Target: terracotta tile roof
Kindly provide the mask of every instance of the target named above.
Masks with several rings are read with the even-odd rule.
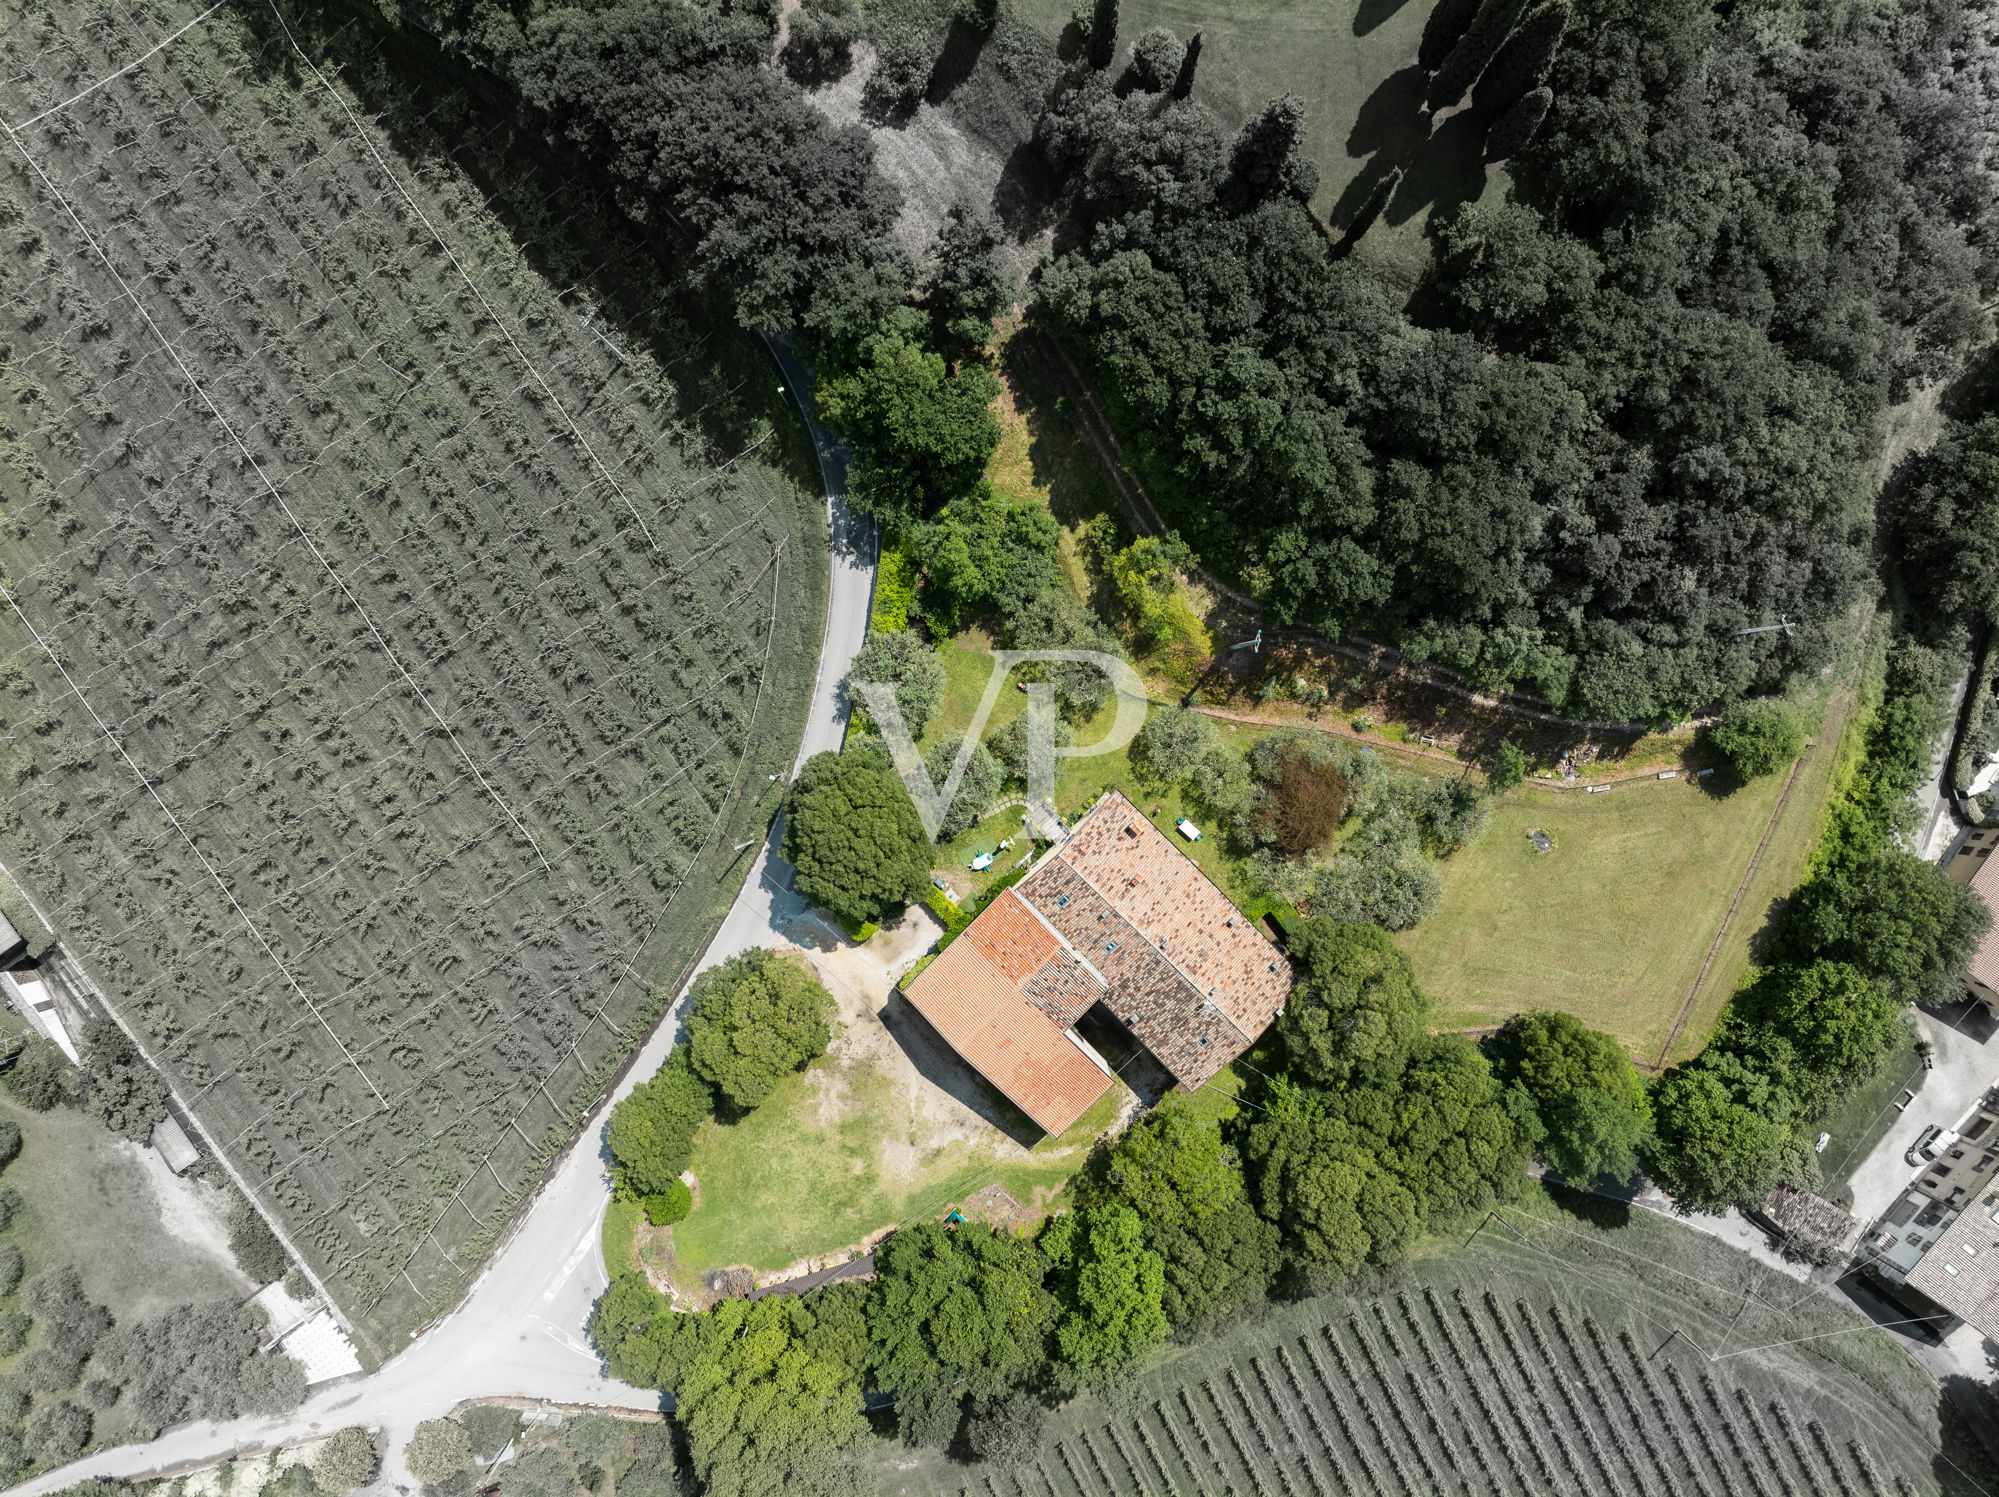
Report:
[[[1999,990],[1999,856],[1984,858],[1970,882],[1971,889],[1978,893],[1995,916],[1994,926],[1986,934],[1970,965],[1970,975],[1988,989]]]
[[[1184,852],[1123,796],[1113,791],[1079,824],[1057,855],[1090,882],[1111,906],[1169,958],[1203,996],[1209,997],[1250,1037],[1261,1033],[1287,999],[1292,979],[1287,961]]]
[[[1999,1222],[1994,1219],[1999,1209],[1999,1194],[1989,1192],[1973,1198],[1907,1275],[1908,1283],[1992,1339],[1999,1339]]]
[[[1112,1085],[1112,1080],[1070,1037],[1066,1031],[1025,996],[971,933],[1006,900],[1003,895],[904,989],[905,995],[955,1051],[1052,1137],[1066,1131]]]
[[[972,941],[1009,982],[1019,985],[1030,978],[1062,950],[1058,936],[1021,901],[1009,888],[992,901],[973,924],[963,932],[963,939]]]
[[[1246,1048],[1255,1035],[1238,1029],[1223,1010],[1211,1003],[1150,941],[1065,860],[1051,855],[1017,888],[1103,976],[1109,987],[1102,997],[1118,1019],[1184,1084],[1197,1088]]]

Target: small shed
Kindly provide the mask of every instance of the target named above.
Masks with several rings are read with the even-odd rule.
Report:
[[[1779,1185],[1771,1191],[1757,1214],[1778,1236],[1785,1247],[1798,1256],[1824,1261],[1844,1249],[1859,1227],[1859,1223],[1840,1207],[1814,1194]]]
[[[154,1125],[149,1142],[176,1175],[181,1174],[198,1162],[199,1154],[178,1122],[169,1114]]]

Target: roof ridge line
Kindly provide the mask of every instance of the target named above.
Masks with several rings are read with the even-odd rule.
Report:
[[[1072,862],[1064,861],[1068,869],[1102,900],[1108,909],[1166,962],[1203,1005],[1221,1015],[1226,1023],[1243,1041],[1246,1048],[1254,1044],[1254,1038],[1245,1031],[1225,1006],[1214,1001],[1165,949],[1123,912],[1114,901]]]
[[[1084,966],[1107,991],[1111,985],[1103,974],[1038,908],[1035,904],[1019,892],[1020,884],[1016,884],[1001,892],[1014,894],[1017,900],[1058,941],[1059,945]]]

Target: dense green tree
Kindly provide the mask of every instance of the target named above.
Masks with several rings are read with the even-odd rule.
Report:
[[[1483,0],[1473,18],[1455,44],[1443,58],[1430,80],[1427,97],[1430,106],[1434,111],[1457,103],[1494,58],[1525,8],[1525,0]]]
[[[1492,794],[1500,795],[1524,782],[1531,765],[1525,752],[1508,740],[1498,743],[1486,760],[1487,784]]]
[[[294,1407],[305,1397],[304,1368],[282,1352],[261,1353],[265,1323],[256,1310],[226,1300],[171,1308],[148,1318],[116,1325],[96,1344],[90,1365],[95,1377],[109,1385],[139,1423],[157,1428],[192,1419],[226,1419],[254,1413],[276,1414]]]
[[[898,1428],[910,1444],[946,1445],[957,1431],[965,1398],[987,1402],[1034,1384],[1045,1366],[1047,1338],[1056,1320],[1056,1303],[1042,1284],[1048,1266],[1034,1243],[970,1225],[952,1231],[932,1221],[896,1231],[876,1252],[876,1276],[866,1305],[873,1367],[878,1386],[895,1394]]]
[[[1507,161],[1520,154],[1530,145],[1553,106],[1554,90],[1544,85],[1527,91],[1502,113],[1489,130],[1486,137],[1485,154],[1489,161]]]
[[[1056,1215],[1043,1230],[1038,1240],[1053,1269],[1060,1318],[1055,1328],[1057,1358],[1054,1370],[1058,1384],[1071,1390],[1109,1385],[1126,1373],[1143,1353],[1166,1335],[1169,1328],[1163,1307],[1164,1267],[1158,1254],[1145,1246],[1143,1224],[1135,1211],[1120,1203]]]
[[[902,120],[915,112],[928,87],[938,58],[938,44],[925,26],[905,21],[884,26],[875,31],[876,64],[869,74],[862,90],[866,115],[880,124]]]
[[[365,1486],[374,1480],[379,1467],[379,1460],[372,1435],[364,1428],[350,1427],[339,1430],[324,1440],[312,1459],[312,1470],[315,1486],[324,1493],[339,1494]]]
[[[1348,1279],[1369,1265],[1384,1266],[1400,1260],[1421,1228],[1422,1203],[1389,1168],[1367,1135],[1344,1118],[1327,1113],[1320,1094],[1281,1087],[1267,1113],[1248,1132],[1245,1149],[1255,1186],[1255,1203],[1262,1217],[1280,1224],[1304,1278],[1317,1285]]]
[[[1147,1246],[1160,1255],[1164,1270],[1162,1307],[1172,1328],[1183,1335],[1209,1331],[1245,1306],[1263,1298],[1281,1267],[1279,1232],[1250,1206],[1235,1151],[1224,1144],[1219,1125],[1171,1099],[1128,1129],[1108,1155],[1100,1179],[1079,1186],[1082,1198],[1128,1204],[1142,1218]]]
[[[967,1445],[978,1459],[1011,1473],[1022,1469],[1039,1457],[1047,1424],[1047,1410],[1041,1400],[1029,1394],[1014,1392],[976,1405],[966,1421]]]
[[[945,334],[967,348],[984,349],[994,338],[993,320],[1011,307],[1022,289],[1003,254],[1004,230],[996,213],[987,205],[963,196],[953,203],[940,230],[931,280],[931,297]]]
[[[419,1480],[428,1484],[440,1483],[471,1465],[472,1454],[470,1440],[462,1424],[450,1417],[419,1422],[405,1449],[404,1459],[406,1468]]]
[[[670,1226],[683,1220],[690,1214],[693,1202],[691,1189],[684,1181],[676,1179],[663,1191],[641,1197],[641,1205],[649,1222],[655,1226]]]
[[[1331,1093],[1279,1080],[1272,1088],[1266,1109],[1246,1136],[1244,1151],[1257,1210],[1284,1230],[1295,1273],[1305,1287],[1329,1287],[1400,1260],[1422,1230],[1463,1219],[1513,1195],[1524,1177],[1525,1141],[1508,1111],[1504,1092],[1481,1055],[1458,1035],[1424,1036],[1410,1047],[1401,1073]]]
[[[1412,966],[1383,930],[1373,925],[1314,917],[1292,927],[1289,950],[1302,971],[1279,1023],[1292,1075],[1314,1086],[1332,1087],[1388,1081],[1400,1073],[1422,1029],[1429,1002],[1418,988]]]
[[[948,628],[956,629],[977,609],[996,604],[1003,616],[1050,588],[1065,588],[1054,563],[1061,533],[1059,525],[1044,506],[1007,499],[982,480],[917,531],[916,546],[923,558],[924,608]]]
[[[1543,85],[1570,20],[1569,0],[1538,0],[1526,10],[1479,77],[1472,90],[1473,108],[1487,120],[1496,120],[1528,92]]]
[[[894,684],[896,702],[912,737],[921,737],[939,706],[948,675],[940,655],[913,629],[870,630],[848,673],[849,691],[855,681]]]
[[[1708,1048],[1735,1053],[1778,1084],[1795,1100],[1802,1116],[1819,1115],[1837,1099],[1873,1075],[1902,1031],[1900,1005],[1862,972],[1841,962],[1819,961],[1804,967],[1774,966],[1759,972],[1754,981],[1733,997]]]
[[[1418,51],[1418,66],[1425,72],[1434,72],[1457,44],[1480,10],[1480,0],[1439,0],[1425,21]]]
[[[1652,1093],[1656,1140],[1649,1155],[1650,1174],[1684,1213],[1718,1213],[1732,1206],[1759,1206],[1777,1180],[1795,1108],[1792,1097],[1732,1053],[1717,1051],[1665,1073]]]
[[[1231,175],[1254,203],[1284,194],[1308,200],[1317,187],[1318,171],[1302,154],[1306,121],[1304,103],[1296,95],[1287,94],[1269,103],[1260,114],[1245,124],[1235,139],[1230,165]]]
[[[807,1497],[860,1490],[849,1454],[868,1429],[862,1410],[862,1377],[869,1349],[860,1286],[833,1286],[806,1298],[787,1296],[725,1301],[706,1316],[714,1330],[678,1380],[674,1416],[685,1431],[690,1462],[706,1497]]]
[[[760,1104],[778,1081],[824,1053],[831,1037],[832,997],[801,958],[756,947],[700,974],[690,989],[686,1019],[689,1056],[693,1070],[740,1114]]]
[[[0,1244],[0,1297],[11,1296],[20,1286],[25,1270],[25,1261],[18,1245],[13,1243]]]
[[[38,1404],[23,1430],[24,1445],[40,1464],[60,1465],[76,1457],[90,1442],[94,1421],[89,1410],[66,1400]]]
[[[16,1100],[33,1111],[45,1112],[72,1099],[76,1084],[76,1073],[59,1049],[39,1034],[30,1037],[12,1066],[4,1075],[7,1088]]]
[[[113,1020],[95,1017],[85,1023],[83,1034],[86,1061],[82,1085],[81,1108],[114,1131],[141,1143],[149,1140],[153,1126],[165,1117],[168,1089],[164,1079],[143,1060],[135,1044]]]
[[[1150,713],[1139,741],[1139,750],[1146,768],[1167,785],[1180,785],[1191,780],[1206,757],[1221,747],[1221,735],[1213,720],[1200,711],[1183,707],[1172,707]]]
[[[22,1137],[19,1125],[9,1119],[0,1119],[0,1169],[19,1156],[22,1145]]]
[[[691,1156],[695,1132],[713,1111],[714,1097],[708,1082],[694,1069],[689,1046],[674,1047],[655,1075],[613,1106],[605,1137],[615,1163],[620,1188],[639,1198],[671,1191]]]
[[[909,794],[880,745],[862,741],[840,752],[815,755],[800,772],[789,796],[783,855],[796,866],[795,888],[851,924],[873,921],[899,911],[922,896],[927,887],[932,848]]]
[[[21,1311],[0,1311],[0,1356],[11,1356],[20,1351],[25,1344],[32,1325],[31,1317]]]
[[[1934,446],[1912,459],[1887,493],[1889,530],[1907,587],[1937,617],[1968,621],[1999,616],[1999,416],[1988,415],[1974,422],[1952,423]]]
[[[43,1272],[25,1286],[24,1303],[38,1325],[37,1348],[70,1369],[59,1383],[59,1387],[74,1387],[82,1365],[114,1325],[108,1309],[87,1299],[75,1267],[65,1266]]]
[[[984,742],[973,744],[958,789],[939,822],[938,839],[947,842],[974,826],[999,798],[1005,774],[999,761]],[[947,781],[964,742],[963,735],[950,735],[937,741],[924,755],[924,763],[933,785],[941,791]]]
[[[1109,67],[1116,53],[1119,12],[1118,0],[1092,0],[1093,7],[1086,37],[1086,54],[1091,68],[1101,71]]]
[[[27,1453],[21,1434],[12,1428],[0,1429],[0,1482],[11,1483],[26,1470],[31,1458]]]
[[[1584,1187],[1601,1178],[1624,1182],[1638,1170],[1640,1153],[1650,1136],[1651,1118],[1648,1093],[1627,1052],[1614,1036],[1588,1028],[1572,1015],[1549,1010],[1517,1015],[1486,1045],[1498,1081],[1520,1092],[1533,1118],[1540,1157],[1566,1179]]]
[[[821,380],[817,394],[820,414],[855,444],[857,461],[849,497],[858,508],[891,523],[908,524],[971,489],[1000,440],[1001,426],[992,406],[999,393],[998,379],[981,363],[967,363],[954,370],[922,341],[922,315],[905,308],[862,342],[853,366]]]
[[[1007,648],[1027,650],[1089,650],[1124,658],[1125,650],[1115,634],[1066,586],[1048,588],[1002,618],[1003,639]],[[1057,706],[1063,716],[1078,725],[1090,722],[1112,699],[1116,690],[1105,672],[1084,662],[1053,662],[1034,673],[1054,684]]]
[[[781,59],[789,76],[802,86],[813,87],[843,77],[852,67],[852,48],[862,35],[861,20],[851,0],[816,0],[789,14],[787,41]]]
[[[1153,27],[1143,32],[1135,43],[1127,77],[1132,87],[1141,93],[1156,94],[1164,92],[1176,81],[1185,60],[1186,49],[1169,28]]]
[[[1189,39],[1181,63],[1169,95],[1175,101],[1185,100],[1190,96],[1197,71],[1202,45],[1202,34],[1198,31]]]
[[[1776,949],[1785,960],[1802,965],[1821,959],[1848,964],[1881,982],[1889,994],[1903,1002],[1948,1001],[1992,920],[1989,910],[1968,887],[1949,878],[1941,868],[1893,847],[1874,855],[1835,861],[1806,881],[1792,897],[1780,921]]]
[[[682,226],[696,244],[686,263],[698,286],[723,296],[743,326],[796,328],[839,346],[859,338],[900,302],[914,270],[891,236],[900,197],[874,169],[872,146],[864,129],[834,127],[780,74],[764,65],[772,48],[769,22],[740,7],[616,6],[601,10],[551,9],[533,19],[506,42],[500,64],[547,126],[605,169],[650,221]]]
[[[1030,767],[1028,762],[1029,748],[1028,715],[1024,712],[1011,718],[992,733],[985,743],[1001,771],[1003,785],[1008,783],[1025,786]],[[1054,744],[1058,747],[1073,747],[1076,735],[1066,718],[1057,715],[1053,725]]]
[[[1710,731],[1710,738],[1744,780],[1757,778],[1787,767],[1802,751],[1805,739],[1804,726],[1795,709],[1781,699],[1762,698],[1733,702]]]
[[[1452,320],[1488,344],[1530,352],[1540,347],[1549,326],[1585,307],[1603,271],[1599,257],[1576,237],[1547,228],[1539,212],[1525,203],[1473,201],[1443,221],[1437,230],[1443,274],[1437,291],[1446,301]]]
[[[1414,812],[1424,850],[1436,856],[1447,856],[1474,841],[1484,832],[1490,821],[1491,806],[1483,789],[1464,775],[1439,781],[1416,796]]]
[[[233,1199],[227,1221],[231,1251],[240,1270],[255,1283],[262,1286],[282,1278],[290,1262],[284,1249],[261,1213],[255,1210],[240,1194]]]

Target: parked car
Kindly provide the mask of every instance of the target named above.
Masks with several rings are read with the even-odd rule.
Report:
[[[1928,1125],[1904,1157],[1911,1166],[1922,1166],[1934,1162],[1944,1149],[1957,1140],[1958,1136],[1954,1131],[1944,1129],[1939,1125]]]

